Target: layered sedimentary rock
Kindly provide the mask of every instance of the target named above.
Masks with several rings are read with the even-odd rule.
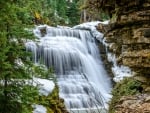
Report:
[[[111,19],[109,26],[103,25],[99,25],[98,29],[104,32],[105,32],[105,36],[106,42],[112,45],[109,49],[114,53],[115,53],[118,58],[118,63],[128,66],[134,71],[139,74],[149,75],[150,73],[150,0],[104,0],[105,4],[104,6],[101,2],[101,7],[109,12]]]
[[[142,95],[138,94],[138,96],[128,96],[120,98],[118,102],[114,107],[115,107],[115,113],[149,113],[150,111],[149,107],[150,105],[150,101],[141,100],[144,98],[145,99],[149,98],[150,92],[150,0],[100,0],[100,4],[99,7],[109,13],[109,15],[111,18],[110,23],[109,25],[105,25],[99,24],[98,28],[101,32],[105,33],[104,39],[108,45],[108,50],[116,55],[118,64],[127,66],[131,68],[136,74],[133,78],[138,81],[142,82]],[[130,99],[128,98],[131,97]]]

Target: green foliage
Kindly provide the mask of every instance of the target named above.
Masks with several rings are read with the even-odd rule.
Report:
[[[56,8],[57,12],[60,17],[65,18],[67,5],[66,2],[66,0],[56,0],[57,2]]]
[[[116,84],[112,92],[113,97],[110,104],[109,109],[109,113],[114,113],[114,110],[115,106],[119,101],[122,96],[125,96],[134,95],[141,92],[140,90],[141,88],[142,87],[140,82],[131,78],[124,78],[122,81]]]
[[[76,21],[74,22],[75,21],[71,18],[75,17],[79,21],[78,11],[77,4],[77,0],[73,0],[73,2],[72,3],[65,0],[36,0],[32,1],[26,1],[25,5],[22,4],[23,8],[23,10],[19,13],[18,14],[20,18],[20,19],[25,20],[32,20],[32,23],[37,24],[48,24],[53,26],[57,26],[58,24],[63,25],[69,24],[74,25]],[[30,9],[30,12],[26,13],[24,11],[28,9]],[[70,13],[68,16],[68,9]],[[72,5],[72,4],[74,4],[73,8]]]
[[[0,96],[0,113],[31,113],[32,109],[31,106],[35,99],[38,98],[38,92],[37,87],[33,87],[32,85],[25,85],[24,80],[19,80],[21,81],[15,80],[12,82],[11,80],[11,84],[8,85],[6,90],[5,90],[9,96],[7,96],[7,101],[5,95],[3,95],[3,91],[1,89]],[[0,88],[2,89],[4,88],[1,84]],[[3,102],[7,102],[7,104],[2,104]],[[30,112],[25,112],[28,110],[30,110]]]
[[[28,31],[24,29],[30,29],[30,25],[26,24],[30,21],[26,18],[28,13],[27,10],[21,9],[21,4],[20,6],[21,1],[9,0],[5,1],[1,0],[0,3],[1,12],[0,15],[1,16],[0,21],[0,32],[1,30],[0,37],[0,52],[1,50],[0,57],[1,57],[0,62],[0,79],[1,83],[0,94],[0,113],[22,113],[23,109],[23,104],[26,105],[27,100],[22,100],[29,96],[29,95],[22,90],[25,87],[24,78],[29,78],[29,74],[26,72],[24,67],[19,65],[18,60],[22,60],[20,61],[25,65],[23,66],[29,65],[27,66],[31,65],[26,61],[26,56],[27,56],[24,45],[24,41],[27,39],[31,39],[33,38],[33,34],[32,34]],[[33,93],[31,89],[29,92]]]
[[[79,23],[79,12],[77,2],[79,0],[74,0],[71,2],[64,0],[52,0],[54,1],[49,1],[49,4],[51,8],[51,12],[52,11],[50,15],[49,13],[49,19],[51,22],[51,24],[49,24],[55,26],[59,24],[62,25],[74,25]]]
[[[108,13],[107,13],[102,10],[101,11],[100,4],[101,1],[97,0],[79,0],[78,2],[81,15],[81,21],[81,22],[84,21],[88,21],[101,20],[102,21],[110,19],[109,18],[109,17]],[[82,16],[82,15],[86,16],[86,19],[86,20],[82,18],[85,18],[85,17]],[[85,13],[86,11],[86,15],[83,14],[83,11]]]
[[[102,11],[101,10],[100,14],[99,14],[101,19],[105,21],[105,20],[109,20],[110,19],[108,14]]]
[[[29,71],[29,73],[28,73],[31,77],[32,78],[34,76],[41,78],[46,78],[46,79],[50,78],[55,79],[53,74],[54,72],[52,68],[46,69],[48,68],[44,65],[32,65],[31,69],[30,67],[25,70]]]
[[[47,113],[67,113],[66,109],[65,108],[64,101],[60,98],[59,97],[59,91],[58,86],[56,86],[52,93],[47,96],[39,96],[38,100],[35,101],[36,104],[39,104],[45,106],[47,109]]]
[[[79,22],[80,18],[78,6],[77,2],[73,1],[75,2],[69,3],[71,2],[68,2],[68,6],[66,15],[68,18],[68,24],[74,26],[72,25],[77,25]]]
[[[0,113],[28,113],[32,108],[29,107],[33,101],[37,98],[37,89],[30,86],[31,85],[26,85],[25,80],[26,79],[31,79],[34,75],[38,75],[39,77],[46,78],[50,76],[51,70],[52,69],[48,70],[42,69],[45,67],[40,66],[36,66],[31,63],[26,57],[30,54],[26,52],[24,44],[28,39],[32,39],[34,38],[33,34],[30,29],[31,28],[32,28],[34,24],[44,24],[44,23],[52,25],[56,25],[60,23],[66,23],[67,18],[66,13],[66,7],[68,7],[65,0],[19,0],[0,0],[0,10],[1,8],[0,15],[0,50],[0,82],[1,80],[0,89]],[[56,6],[58,6],[59,4],[60,8]],[[19,61],[21,61],[21,65],[20,63]]]

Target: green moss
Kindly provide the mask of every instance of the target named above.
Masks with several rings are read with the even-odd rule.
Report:
[[[110,103],[109,109],[109,113],[115,113],[115,107],[116,105],[119,101],[122,96],[134,95],[141,92],[142,88],[141,83],[139,81],[135,80],[132,78],[126,78],[121,81],[122,82],[117,83],[112,91],[113,98],[112,99]]]

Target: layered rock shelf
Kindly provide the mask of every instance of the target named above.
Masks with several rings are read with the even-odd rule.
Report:
[[[150,91],[150,0],[100,0],[99,8],[100,8],[108,13],[111,19],[109,25],[100,24],[97,28],[100,31],[104,33],[104,39],[107,44],[107,50],[112,53],[117,57],[116,60],[118,65],[123,65],[129,67],[135,73],[133,77],[131,77],[131,80],[133,80],[137,81],[141,83],[140,89],[136,89],[138,93],[138,90],[139,90],[140,94],[134,95],[128,95],[121,94],[119,95],[123,95],[118,98],[117,93],[113,94],[113,98],[110,105],[110,113],[150,113],[150,108],[149,110],[150,103],[149,99]],[[118,83],[114,86],[116,86],[120,83]],[[131,86],[126,86],[127,88]],[[149,101],[144,101],[147,100]]]
[[[142,74],[149,75],[150,73],[150,23],[150,0],[118,0],[120,1],[115,0],[111,1],[112,0],[104,0],[105,4],[106,5],[101,4],[102,9],[107,10],[107,13],[108,11],[111,18],[111,20],[109,26],[104,25],[100,24],[98,28],[101,31],[105,33],[105,39],[107,43],[111,45],[112,46],[108,46],[110,51],[111,51],[116,54],[116,55],[118,59],[118,63],[125,65],[129,67],[138,74]]]

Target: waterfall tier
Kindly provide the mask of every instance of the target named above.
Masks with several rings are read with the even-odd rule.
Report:
[[[104,107],[106,103],[109,99],[111,97],[109,93],[110,93],[111,86],[110,85],[110,81],[104,68],[101,60],[100,60],[98,47],[96,45],[94,37],[91,35],[90,31],[86,30],[73,29],[69,28],[56,28],[45,26],[43,27],[46,29],[46,33],[42,38],[42,36],[40,32],[41,27],[37,27],[34,31],[36,36],[38,37],[38,41],[36,42],[30,41],[26,43],[26,46],[27,50],[32,52],[32,60],[36,63],[41,63],[45,65],[49,68],[53,68],[57,79],[60,90],[60,97],[64,98],[66,106],[69,110],[70,109],[93,108]]]

